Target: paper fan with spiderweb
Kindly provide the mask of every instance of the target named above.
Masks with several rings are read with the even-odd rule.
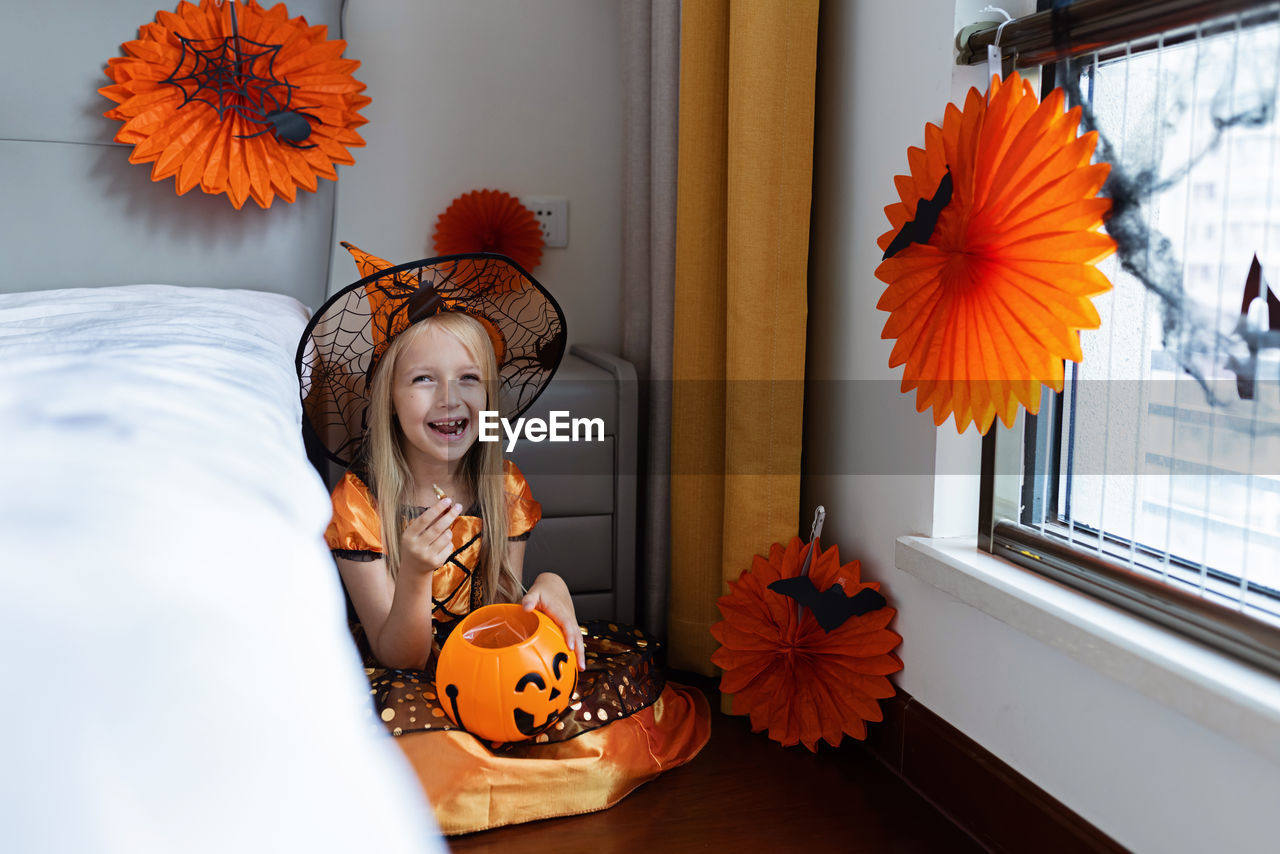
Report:
[[[720,691],[733,695],[733,713],[748,713],[753,731],[768,730],[768,737],[785,745],[802,744],[814,751],[820,739],[837,746],[845,734],[857,739],[866,738],[866,722],[884,719],[877,700],[893,696],[896,690],[886,676],[902,669],[902,663],[892,651],[901,643],[901,636],[887,628],[896,613],[878,593],[879,584],[861,582],[859,561],[841,565],[837,546],[823,551],[817,537],[807,544],[795,536],[786,547],[774,542],[767,557],[754,555],[751,569],[729,584],[731,593],[716,600],[724,620],[713,625],[710,632],[720,644],[711,661],[723,669]],[[819,610],[798,607],[797,602],[816,603],[834,599],[839,616],[831,620]],[[807,597],[794,586],[808,589]]]
[[[347,147],[365,145],[355,129],[366,122],[358,113],[371,99],[361,94],[365,86],[351,76],[361,63],[341,57],[347,43],[328,39],[326,26],[310,26],[302,16],[290,19],[283,3],[265,11],[255,0],[202,0],[199,6],[181,1],[176,12],[158,11],[154,22],[140,27],[138,39],[121,45],[125,56],[110,58],[105,73],[115,82],[98,91],[118,105],[104,114],[123,123],[114,140],[134,146],[129,158],[131,163],[152,163],[152,181],[174,178],[179,196],[198,186],[208,194],[225,194],[238,210],[249,197],[266,209],[277,195],[293,203],[298,186],[313,193],[318,188],[317,176],[337,180],[335,165],[355,163]]]
[[[474,252],[491,252],[508,256],[528,270],[535,269],[540,262],[544,245],[543,235],[534,214],[511,194],[495,190],[480,190],[466,193],[456,198],[438,218],[434,233],[434,251],[440,255]]]
[[[891,227],[877,242],[886,255],[874,274],[888,284],[876,307],[889,313],[881,337],[895,340],[888,366],[904,365],[902,392],[915,389],[917,410],[932,407],[935,425],[952,416],[960,433],[972,422],[985,434],[996,416],[1011,426],[1020,403],[1033,413],[1038,412],[1041,384],[1062,390],[1064,360],[1081,361],[1079,330],[1098,328],[1100,319],[1090,299],[1112,287],[1094,265],[1114,251],[1113,240],[1099,231],[1111,201],[1097,196],[1109,173],[1109,164],[1091,164],[1097,132],[1078,135],[1080,108],[1065,111],[1062,89],[1056,89],[1040,104],[1030,85],[1015,73],[1005,82],[994,76],[988,97],[970,88],[963,110],[948,104],[942,126],[926,124],[924,148],[908,148],[909,174],[895,179],[901,201],[885,208]]]

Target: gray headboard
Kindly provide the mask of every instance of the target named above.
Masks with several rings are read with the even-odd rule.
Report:
[[[291,294],[313,308],[324,301],[335,199],[335,183],[321,178],[317,194],[300,190],[293,205],[278,199],[265,211],[250,200],[237,212],[225,196],[208,196],[198,188],[177,197],[172,179],[152,183],[149,164],[129,164],[129,147],[111,142],[121,123],[102,117],[113,104],[96,90],[110,83],[103,70],[109,57],[120,55],[119,44],[137,38],[139,26],[153,21],[157,8],[176,9],[178,0],[42,0],[38,2],[5,2],[0,34],[0,51],[9,70],[10,84],[0,89],[0,292],[133,283],[155,283],[250,288]],[[288,15],[329,27],[329,38],[339,38],[342,0],[290,0]],[[352,149],[358,161],[363,149]]]

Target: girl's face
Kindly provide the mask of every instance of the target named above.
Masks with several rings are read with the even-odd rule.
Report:
[[[407,441],[404,451],[409,462],[452,465],[460,461],[478,438],[479,411],[488,408],[485,384],[478,362],[455,336],[439,328],[429,327],[400,353],[393,377],[392,400],[393,410]]]

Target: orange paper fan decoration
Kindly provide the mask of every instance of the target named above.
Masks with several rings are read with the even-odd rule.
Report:
[[[996,416],[1011,426],[1020,402],[1032,413],[1038,412],[1041,383],[1061,392],[1064,359],[1082,359],[1078,330],[1098,328],[1100,320],[1090,298],[1111,289],[1108,279],[1093,266],[1116,249],[1111,238],[1097,231],[1110,207],[1110,199],[1095,197],[1109,174],[1109,164],[1091,164],[1097,132],[1077,136],[1080,108],[1065,112],[1061,88],[1038,104],[1031,86],[1014,73],[1007,81],[994,77],[988,98],[971,88],[962,111],[948,104],[942,127],[926,124],[924,149],[908,148],[909,175],[895,178],[901,201],[885,208],[891,227],[877,242],[886,250],[905,225],[909,233],[918,215],[927,222],[931,200],[937,199],[949,171],[952,190],[926,242],[913,242],[886,257],[874,274],[888,284],[876,307],[890,313],[881,337],[896,339],[888,366],[905,365],[901,391],[917,390],[916,409],[932,407],[935,424],[940,425],[952,414],[961,433],[971,421],[985,434]]]
[[[371,100],[360,93],[366,87],[350,75],[361,63],[342,58],[346,42],[326,39],[327,27],[308,25],[304,17],[290,19],[283,3],[265,11],[256,1],[203,0],[198,7],[183,1],[174,13],[158,10],[155,21],[140,28],[139,39],[121,45],[125,56],[110,59],[105,72],[115,83],[98,91],[119,105],[104,114],[124,123],[114,140],[135,146],[129,157],[131,163],[153,162],[152,181],[173,177],[179,196],[199,185],[206,194],[226,194],[238,210],[248,198],[268,208],[276,194],[293,203],[297,187],[316,192],[317,176],[337,180],[335,165],[355,163],[347,147],[365,145],[355,129],[366,122],[357,112]]]
[[[434,234],[434,251],[439,255],[479,252],[491,252],[507,256],[527,271],[533,270],[540,262],[544,245],[542,233],[534,214],[515,197],[507,193],[494,190],[480,190],[466,193],[456,198],[438,218]]]
[[[896,690],[886,676],[902,669],[902,663],[891,651],[901,643],[901,636],[886,628],[897,612],[886,606],[849,618],[828,633],[809,610],[800,617],[795,600],[768,588],[769,583],[798,576],[809,548],[817,549],[808,574],[818,592],[838,585],[849,598],[866,589],[879,590],[878,583],[861,583],[858,560],[841,566],[837,546],[823,551],[817,538],[809,545],[796,536],[786,547],[772,543],[767,559],[756,554],[751,569],[729,584],[731,592],[716,601],[724,619],[712,626],[711,633],[722,645],[711,658],[723,670],[720,691],[733,695],[733,712],[749,714],[753,731],[768,730],[768,737],[787,746],[801,743],[814,752],[820,739],[837,746],[845,734],[864,740],[867,722],[884,719],[877,700],[893,696]]]

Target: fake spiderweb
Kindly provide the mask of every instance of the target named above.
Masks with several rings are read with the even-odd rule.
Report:
[[[367,425],[366,412],[373,373],[390,340],[410,325],[410,302],[427,288],[435,289],[444,310],[461,311],[479,319],[490,329],[498,353],[500,415],[510,418],[518,416],[534,402],[558,367],[566,344],[563,314],[552,296],[520,268],[502,256],[477,254],[428,259],[394,267],[345,243],[363,270],[370,269],[374,272],[337,293],[313,317],[301,339],[296,362],[302,387],[302,400],[306,423],[336,462],[345,466],[353,461]]]
[[[119,105],[104,114],[125,123],[114,139],[134,146],[129,162],[153,162],[152,181],[174,178],[179,196],[198,185],[208,194],[225,193],[238,210],[248,198],[268,208],[276,195],[294,202],[297,186],[315,192],[318,176],[336,180],[335,164],[355,163],[347,147],[365,144],[354,129],[365,123],[358,111],[370,102],[361,83],[350,76],[360,62],[341,58],[346,42],[326,40],[327,28],[308,26],[304,17],[289,19],[283,3],[265,11],[255,0],[202,0],[199,7],[183,1],[175,13],[157,11],[155,23],[140,28],[139,39],[121,45],[126,56],[109,59],[106,73],[115,83],[98,91]]]
[[[291,110],[293,84],[275,78],[273,65],[282,45],[263,44],[236,34],[222,39],[194,40],[178,35],[183,51],[176,69],[162,81],[178,87],[183,93],[182,108],[197,100],[214,109],[221,120],[227,111],[232,109],[251,122],[272,124],[253,136],[275,131],[279,140],[297,146],[312,132],[307,114]],[[263,75],[253,73],[256,67],[263,68]],[[233,30],[236,15],[232,5]],[[208,46],[200,46],[205,42],[213,42]]]
[[[1110,170],[1106,163],[1091,164],[1097,132],[1077,136],[1080,108],[1065,112],[1060,88],[1039,104],[1030,86],[1015,73],[1005,82],[994,76],[988,98],[971,88],[962,111],[948,104],[942,127],[926,124],[925,147],[908,149],[909,175],[895,177],[901,201],[885,208],[891,227],[878,241],[886,256],[874,274],[888,285],[876,307],[890,313],[881,337],[895,339],[888,366],[904,365],[902,392],[917,389],[916,409],[932,408],[937,426],[953,415],[959,433],[972,422],[985,434],[997,415],[1006,426],[1012,425],[1019,404],[1038,412],[1041,383],[1061,392],[1064,376],[1063,359],[1082,360],[1078,330],[1098,328],[1100,320],[1090,298],[1110,290],[1110,282],[1093,266],[1116,249],[1110,236],[1097,232],[1110,208],[1110,199],[1096,197]]]

